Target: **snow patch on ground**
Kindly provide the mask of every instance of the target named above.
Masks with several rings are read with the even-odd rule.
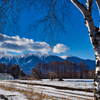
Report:
[[[18,92],[13,92],[0,89],[0,100],[7,100],[4,98],[7,98],[9,100],[28,100],[24,95]]]
[[[45,94],[54,98],[58,98],[57,100],[59,100],[59,97],[62,98],[70,98],[72,100],[79,100],[79,98],[81,98],[80,100],[86,100],[87,98],[92,100],[93,98],[93,92],[89,92],[81,91],[77,90],[77,89],[93,89],[93,83],[94,83],[93,79],[64,79],[64,81],[57,81],[57,79],[56,79],[52,81],[51,81],[48,79],[41,79],[43,80],[38,81],[40,80],[15,80],[14,83],[11,81],[0,81],[0,83],[3,83],[4,84],[12,87],[14,84],[14,88],[20,89],[21,90],[32,91],[38,93],[42,94],[41,93]],[[76,89],[76,90],[62,89],[58,89],[54,87],[51,86],[67,87],[74,88]],[[31,85],[28,83],[33,83],[42,84],[40,85]],[[27,100],[25,99],[13,99],[16,100]],[[28,84],[24,84],[25,81]],[[50,86],[44,86],[46,85],[52,85]],[[19,83],[17,82],[21,82],[21,84]],[[18,96],[18,98],[20,97],[22,96]]]

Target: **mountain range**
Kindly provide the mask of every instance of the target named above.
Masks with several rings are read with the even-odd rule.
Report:
[[[94,70],[95,68],[95,61],[93,60],[86,59],[88,60],[83,59],[73,56],[68,56],[68,57],[64,59],[58,56],[53,55],[49,54],[35,53],[26,53],[22,55],[11,55],[5,52],[0,52],[0,63],[3,63],[8,64],[9,62],[13,64],[14,66],[14,64],[18,64],[19,65],[21,69],[23,69],[26,74],[30,74],[32,72],[31,69],[38,63],[44,61],[47,63],[47,62],[56,61],[60,61],[67,60],[67,61],[71,60],[72,62],[76,62],[78,64],[81,60],[83,62],[90,67],[90,70]]]

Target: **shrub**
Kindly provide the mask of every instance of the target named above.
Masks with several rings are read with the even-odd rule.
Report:
[[[63,79],[61,78],[59,78],[58,81],[63,81]]]
[[[52,72],[49,73],[49,77],[51,80],[51,81],[57,77],[57,73],[52,71]]]

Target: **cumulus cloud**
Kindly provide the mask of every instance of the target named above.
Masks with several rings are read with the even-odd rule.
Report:
[[[57,54],[63,53],[70,49],[70,48],[64,45],[65,44],[60,44],[58,43],[57,45],[53,47],[53,52],[55,53],[59,53]]]
[[[38,51],[44,53],[46,53],[50,51],[51,50],[50,45],[44,42],[35,42],[31,39],[21,38],[18,36],[14,36],[10,37],[2,34],[0,34],[0,51],[10,51],[14,52],[21,53],[26,50],[34,51]]]

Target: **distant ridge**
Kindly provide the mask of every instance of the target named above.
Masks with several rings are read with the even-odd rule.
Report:
[[[78,64],[80,61],[85,63],[86,66],[87,64],[90,68],[90,70],[94,70],[95,68],[95,61],[93,60],[85,59],[87,60],[83,59],[82,59],[78,57],[73,56],[71,57],[67,57],[65,60],[69,61],[70,59],[72,62],[76,62]]]
[[[10,63],[9,62],[13,64],[18,64],[19,65],[21,69],[23,69],[26,73],[27,74],[31,73],[31,69],[38,63],[44,61],[47,63],[47,62],[56,61],[63,61],[64,59],[61,58],[61,57],[53,55],[47,54],[43,53],[45,54],[39,53],[26,53],[22,55],[11,55],[5,52],[0,52],[0,63],[4,63],[3,62],[6,64]],[[93,60],[86,60],[73,56],[66,56],[68,57],[64,60],[68,60],[67,61],[71,60],[72,62],[76,62],[78,64],[81,60],[83,62],[90,67],[90,70],[94,70],[95,68],[95,61]]]

